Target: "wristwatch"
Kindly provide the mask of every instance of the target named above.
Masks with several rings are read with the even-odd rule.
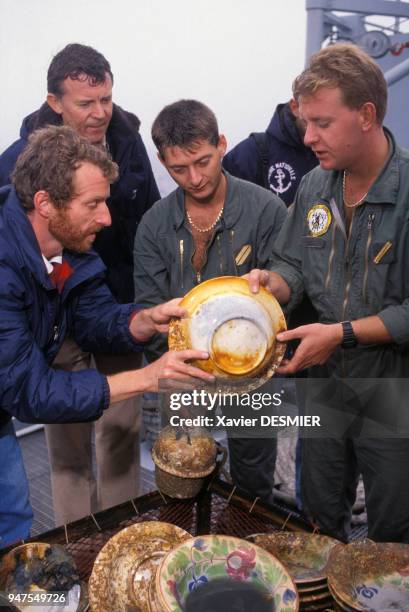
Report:
[[[354,348],[357,346],[358,342],[353,329],[352,325],[350,321],[344,321],[341,323],[343,330],[343,336],[341,344],[341,347],[345,349]]]

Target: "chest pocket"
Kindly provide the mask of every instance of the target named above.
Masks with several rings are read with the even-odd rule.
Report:
[[[322,249],[324,248],[326,244],[326,240],[325,238],[309,236],[302,236],[302,245],[305,247],[309,248]]]
[[[234,264],[238,275],[244,274],[251,270],[253,266],[252,264],[253,260],[253,248],[251,244],[247,243],[233,253],[234,260]]]
[[[390,268],[396,260],[396,250],[392,240],[378,241],[373,242],[366,257],[362,291],[363,301],[365,305],[370,307],[369,314],[378,312],[384,306],[384,297],[386,294],[388,281],[390,274]]]
[[[330,291],[333,262],[333,258],[330,253],[332,240],[333,230],[328,232],[323,236],[316,237],[307,235],[301,237],[301,263],[303,274],[305,289],[312,301],[316,303],[322,302],[324,295]]]
[[[176,233],[159,233],[157,236],[157,248],[160,254],[160,256],[166,267],[169,273],[172,271],[176,273],[175,266],[180,266],[180,255],[183,255],[186,248],[186,240],[179,240],[176,235]]]

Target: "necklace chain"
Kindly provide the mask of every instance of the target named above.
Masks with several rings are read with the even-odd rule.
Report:
[[[216,218],[212,224],[209,227],[205,228],[199,228],[193,221],[188,211],[186,209],[186,214],[190,225],[193,228],[197,231],[201,233],[205,233],[213,229],[221,218],[224,210],[224,205],[223,205]]]
[[[358,206],[363,203],[365,199],[368,194],[368,191],[357,201],[354,203],[348,203],[347,199],[346,198],[346,170],[344,170],[343,173],[342,185],[343,195],[343,199],[344,203],[347,208],[354,208]]]

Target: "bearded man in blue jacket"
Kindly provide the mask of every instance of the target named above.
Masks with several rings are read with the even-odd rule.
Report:
[[[133,303],[118,304],[105,281],[105,265],[91,248],[98,233],[112,223],[107,203],[110,182],[116,180],[118,170],[105,151],[92,145],[69,127],[49,127],[36,131],[30,138],[28,145],[19,158],[12,176],[13,185],[0,189],[0,413],[0,548],[28,536],[32,518],[25,472],[11,419],[12,415],[26,422],[55,423],[73,423],[97,419],[114,404],[143,392],[157,390],[159,378],[185,379],[191,376],[209,381],[213,378],[184,361],[207,356],[200,351],[168,353],[147,367],[106,376],[91,368],[75,372],[50,367],[68,333],[84,351],[100,351],[133,355],[155,332],[165,331],[171,316],[184,316],[176,300],[150,309],[140,310]]]
[[[139,133],[140,119],[112,103],[113,74],[109,63],[103,55],[91,47],[79,44],[70,44],[55,55],[49,67],[47,77],[48,99],[39,109],[24,119],[20,133],[21,137],[0,156],[0,186],[8,183],[17,158],[26,145],[29,134],[46,125],[68,125],[92,143],[104,148],[119,167],[119,176],[111,186],[107,202],[112,223],[96,236],[94,247],[106,266],[106,280],[115,298],[122,303],[133,301],[133,244],[136,228],[143,214],[160,197],[145,148]],[[110,507],[138,495],[139,475],[139,447],[140,411],[138,398],[133,398],[116,406],[95,424],[46,425],[46,433],[51,469],[51,480],[56,524],[68,523],[90,513]],[[89,367],[93,359],[101,373],[112,374],[123,369],[124,363],[120,356],[98,353],[92,355],[83,351],[68,337],[54,363],[58,367],[74,370]],[[94,430],[97,469],[94,475],[91,443]],[[141,364],[141,354],[133,356],[134,368]]]

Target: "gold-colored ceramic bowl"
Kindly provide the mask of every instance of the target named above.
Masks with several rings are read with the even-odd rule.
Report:
[[[208,360],[198,360],[195,365],[213,374],[220,380],[258,379],[258,387],[272,376],[280,363],[285,351],[285,344],[276,341],[277,333],[286,330],[285,318],[278,301],[262,286],[257,294],[251,293],[247,280],[240,277],[226,276],[208,280],[192,289],[183,299],[180,305],[187,310],[188,316],[183,319],[171,321],[169,332],[169,348],[176,351],[191,349],[206,350],[210,356]]]

